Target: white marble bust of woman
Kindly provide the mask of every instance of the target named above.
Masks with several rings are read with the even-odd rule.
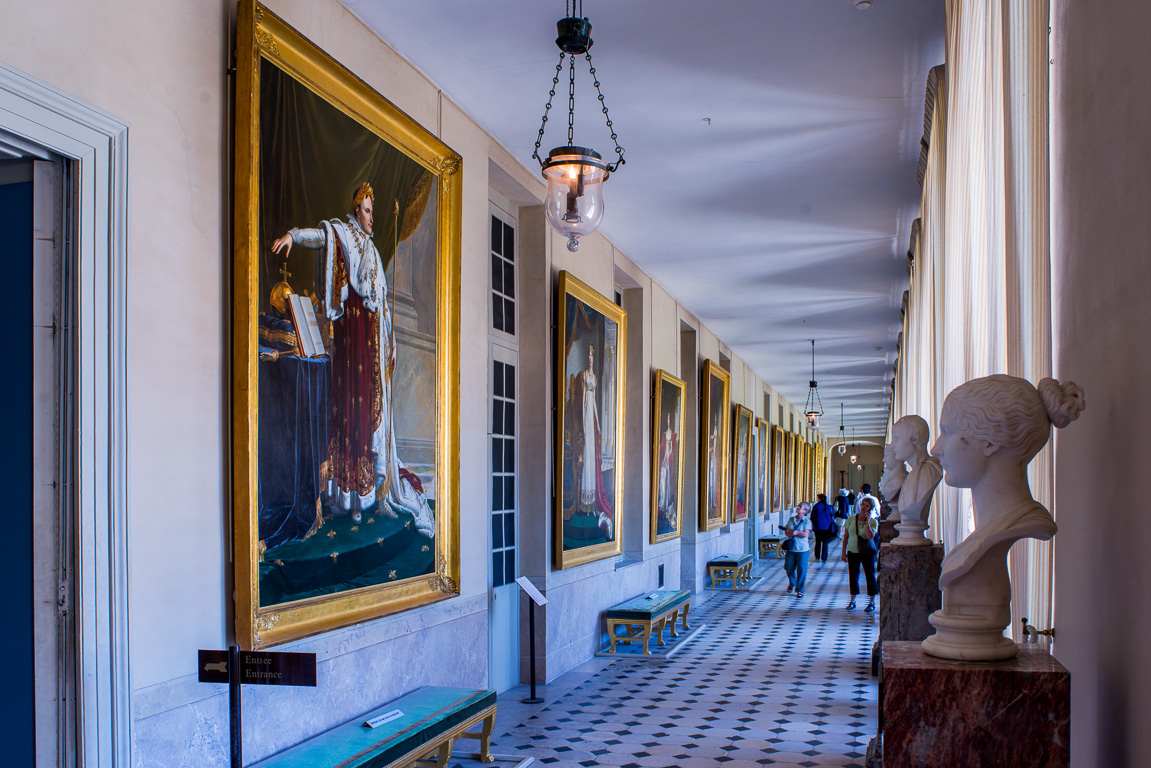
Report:
[[[1013,543],[1022,538],[1051,539],[1058,529],[1049,511],[1032,498],[1026,473],[1027,465],[1049,440],[1052,425],[1063,428],[1078,416],[1085,406],[1083,390],[1072,382],[1061,384],[1050,377],[1041,381],[1037,389],[1024,379],[1003,375],[994,375],[967,382],[951,392],[944,403],[938,435],[931,453],[940,459],[948,486],[971,489],[975,524],[974,532],[945,555],[939,584],[943,591],[943,607],[929,618],[937,632],[923,642],[924,651],[936,657],[976,661],[1013,658],[1018,648],[1002,634],[1010,620],[1010,580],[1005,557]]]

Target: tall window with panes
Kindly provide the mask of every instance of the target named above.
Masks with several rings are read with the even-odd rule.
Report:
[[[518,343],[516,337],[516,313],[515,228],[513,219],[494,215],[491,219],[491,284],[492,310],[489,334],[491,354],[491,403],[490,454],[492,587],[499,587],[514,581],[518,574],[516,550],[517,532],[517,478],[518,466],[517,445],[517,385]]]
[[[491,285],[492,307],[492,327],[496,330],[515,336],[516,332],[515,287],[515,231],[512,225],[493,214],[491,225]]]

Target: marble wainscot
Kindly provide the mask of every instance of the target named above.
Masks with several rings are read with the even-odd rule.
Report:
[[[1070,765],[1070,673],[1045,650],[1035,646],[1019,646],[1019,654],[1007,661],[967,662],[940,659],[925,654],[918,642],[883,642],[882,749],[884,768],[953,768],[957,766],[994,766],[998,768],[1061,768]]]
[[[944,553],[943,545],[907,547],[885,545],[880,548],[878,563],[878,577],[880,612],[880,642],[893,641],[921,641],[933,633],[933,628],[928,620],[931,614],[942,607],[942,593],[938,585]]]

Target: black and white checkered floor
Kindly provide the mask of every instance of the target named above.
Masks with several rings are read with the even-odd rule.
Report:
[[[757,563],[756,574],[768,577],[752,592],[718,592],[690,617],[707,627],[673,659],[661,662],[597,659],[539,690],[546,703],[532,706],[519,703],[527,694],[525,685],[501,695],[493,753],[529,757],[552,768],[657,768],[665,765],[680,768],[751,768],[755,766],[863,766],[866,747],[877,726],[877,683],[870,675],[870,654],[878,632],[877,613],[864,614],[865,596],[855,611],[847,611],[847,566],[843,563],[811,564],[804,598],[787,595],[782,560]],[[470,761],[452,761],[459,768],[481,765]]]

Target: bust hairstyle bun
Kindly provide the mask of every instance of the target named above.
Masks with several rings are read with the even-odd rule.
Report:
[[[1082,412],[1085,406],[1083,390],[1072,382],[1060,383],[1050,378],[1043,379],[1037,388],[1022,378],[998,374],[967,381],[948,394],[943,411],[952,415],[959,431],[969,436],[984,440],[1029,462],[1049,440],[1051,427],[1065,427]]]
[[[1052,378],[1046,378],[1040,381],[1037,388],[1048,414],[1049,419],[1056,428],[1063,428],[1078,417],[1086,405],[1082,388],[1072,382],[1061,383]]]

